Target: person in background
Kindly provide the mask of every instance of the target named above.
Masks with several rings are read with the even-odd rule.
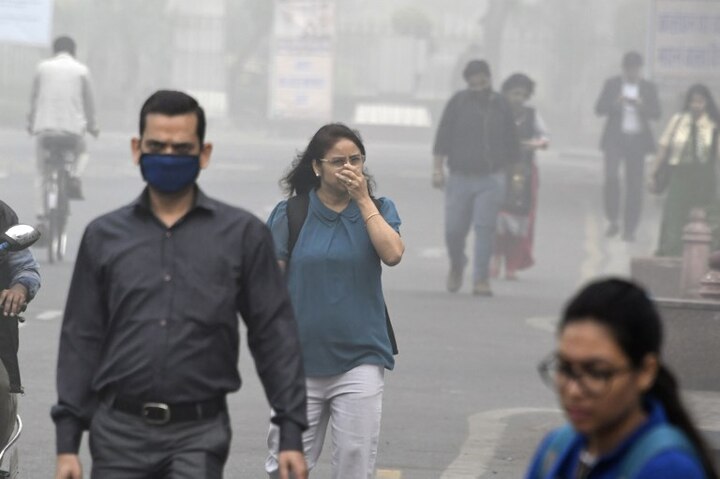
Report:
[[[634,241],[637,228],[641,218],[644,187],[645,156],[655,151],[655,143],[649,121],[660,119],[661,109],[655,85],[641,76],[643,59],[639,53],[631,51],[625,54],[622,61],[622,75],[611,78],[606,81],[595,106],[596,115],[607,117],[600,144],[605,164],[604,197],[605,213],[609,223],[606,233],[607,237],[615,237],[620,231],[620,222],[622,218],[622,239],[628,242]],[[620,180],[620,165],[624,165],[624,192]],[[623,217],[620,216],[621,200],[624,196]]]
[[[469,88],[458,92],[450,99],[444,110],[439,123],[433,150],[434,155],[432,179],[433,188],[445,188],[445,237],[450,263],[446,287],[449,292],[458,292],[462,286],[465,267],[468,261],[465,252],[466,239],[473,224],[475,233],[473,280],[473,294],[480,296],[493,296],[489,278],[489,266],[493,252],[498,213],[505,194],[507,169],[520,159],[520,145],[517,137],[514,118],[510,106],[505,98],[492,90],[490,66],[484,60],[473,60],[468,63],[463,74]],[[447,178],[445,171],[446,165],[449,172]]]
[[[384,370],[394,368],[394,347],[381,284],[382,264],[395,267],[401,260],[405,248],[399,233],[401,221],[393,202],[387,198],[374,198],[369,174],[365,168],[366,156],[365,148],[358,134],[343,124],[327,124],[317,131],[283,180],[289,199],[278,204],[268,220],[280,265],[285,271],[300,333],[307,387],[309,428],[302,436],[309,469],[314,467],[320,455],[329,424],[332,441],[331,478],[336,479],[368,479],[374,476],[381,422]],[[269,455],[266,462],[266,470],[272,478],[277,477],[278,428],[272,424],[268,436]]]
[[[586,286],[571,299],[564,312],[558,328],[558,346],[556,351],[541,363],[539,370],[546,383],[557,391],[560,403],[569,421],[567,425],[550,433],[541,443],[529,468],[526,479],[717,479],[717,472],[699,432],[692,422],[680,399],[677,382],[661,359],[663,331],[659,314],[645,291],[633,283],[620,279],[610,278],[596,281]]]
[[[72,140],[74,147],[74,159],[69,169],[70,179],[68,192],[70,199],[83,199],[80,177],[88,164],[88,157],[84,135],[87,131],[96,138],[99,133],[95,112],[95,107],[89,69],[75,58],[76,52],[75,40],[67,36],[61,36],[56,38],[53,44],[53,57],[39,63],[33,82],[28,119],[28,132],[37,136],[37,146],[36,211],[41,221],[46,215],[43,197],[46,165],[49,152],[48,144],[54,137],[61,136]]]
[[[273,421],[280,427],[280,478],[287,479],[291,471],[297,479],[308,479],[300,435],[306,427],[306,394],[297,328],[286,286],[274,255],[272,240],[266,225],[249,213],[208,197],[195,183],[201,171],[209,165],[213,145],[205,140],[205,112],[195,99],[183,92],[162,90],[148,97],[140,112],[139,136],[131,140],[132,157],[147,185],[135,201],[90,222],[80,244],[61,329],[57,371],[58,401],[51,412],[56,428],[57,458],[56,479],[80,479],[83,475],[78,453],[84,430],[88,429],[93,479],[197,478],[222,479],[232,437],[226,395],[240,388],[241,380],[238,370],[240,330],[239,314],[247,327],[248,344],[268,401],[277,413]]]
[[[498,217],[498,227],[493,262],[491,268],[491,275],[496,278],[504,265],[506,280],[517,280],[516,272],[529,268],[534,264],[533,247],[539,183],[538,169],[535,160],[535,152],[540,149],[546,149],[549,144],[548,133],[544,123],[537,110],[525,104],[534,93],[535,83],[531,78],[521,73],[516,73],[507,78],[502,86],[501,91],[511,105],[522,149],[522,160],[510,168],[505,202]]]
[[[683,249],[683,229],[690,221],[690,212],[695,208],[711,209],[716,201],[717,188],[717,172],[720,147],[718,140],[718,129],[720,125],[720,114],[710,91],[705,85],[697,84],[690,87],[686,95],[682,111],[674,115],[670,120],[660,140],[658,154],[650,178],[652,190],[657,190],[657,185],[653,184],[656,177],[655,173],[665,160],[670,166],[670,172],[660,229],[659,245],[656,254],[660,256],[681,256]]]

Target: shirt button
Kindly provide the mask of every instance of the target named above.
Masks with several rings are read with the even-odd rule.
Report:
[[[168,273],[166,273],[163,278],[164,281],[166,282],[170,282],[172,278],[170,274]]]
[[[160,326],[165,327],[167,323],[168,322],[164,319],[163,319],[161,320],[160,321]]]
[[[171,231],[167,231],[166,233],[166,237],[169,238],[173,237],[172,236],[172,232]]]

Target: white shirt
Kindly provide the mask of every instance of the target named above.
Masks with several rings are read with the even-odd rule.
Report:
[[[642,132],[642,127],[637,109],[637,107],[626,102],[623,102],[623,111],[622,132],[628,134],[636,134]],[[639,100],[639,83],[630,83],[624,82],[622,89],[622,94],[623,98],[626,98]]]
[[[54,57],[44,61],[39,64],[36,72],[31,99],[31,110],[29,116],[29,125],[33,133],[37,133],[45,131],[58,131],[82,135],[88,130],[95,130],[94,106],[88,68],[67,53],[60,53]]]

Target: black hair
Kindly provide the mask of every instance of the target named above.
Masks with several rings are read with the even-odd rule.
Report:
[[[76,54],[76,43],[71,37],[67,36],[59,36],[54,40],[53,45],[53,51],[55,55],[62,52],[67,53],[73,56],[77,55]]]
[[[502,93],[506,93],[513,89],[518,88],[523,88],[527,90],[528,96],[532,96],[534,92],[535,88],[535,82],[528,76],[522,73],[514,73],[505,80],[502,85],[501,90]]]
[[[470,60],[467,64],[463,72],[463,78],[467,81],[473,76],[479,74],[483,74],[491,77],[491,72],[489,64],[484,60]]]
[[[572,298],[566,307],[559,328],[560,332],[570,323],[587,320],[597,322],[607,328],[634,368],[640,368],[648,354],[657,355],[659,361],[663,335],[661,319],[655,306],[641,287],[632,282],[617,278],[607,278],[590,283]],[[665,409],[669,421],[684,432],[695,447],[708,477],[712,479],[719,478],[705,442],[691,420],[679,396],[677,381],[671,372],[660,362],[657,376],[653,385],[647,393],[661,402]]]
[[[312,163],[324,157],[327,153],[339,140],[344,139],[352,141],[358,148],[362,155],[366,154],[364,145],[358,132],[341,123],[331,123],[323,126],[315,133],[304,151],[298,154],[293,162],[289,171],[280,183],[287,196],[306,194],[320,186],[320,179],[315,175]],[[368,177],[368,188],[372,196],[373,182],[368,172],[364,171],[365,176]]]
[[[170,116],[174,116],[194,113],[197,118],[197,125],[196,132],[201,145],[204,143],[206,127],[206,121],[204,111],[195,98],[183,92],[170,90],[159,90],[153,94],[146,100],[141,109],[139,123],[139,130],[141,138],[145,130],[147,114],[160,114]]]
[[[686,93],[683,110],[687,112],[690,108],[690,105],[693,95],[700,95],[704,97],[706,101],[706,111],[708,115],[716,124],[720,124],[720,113],[710,90],[706,85],[697,83],[691,86]]]
[[[642,67],[644,61],[642,55],[636,51],[629,51],[624,54],[622,61],[622,67],[627,68],[637,68]]]

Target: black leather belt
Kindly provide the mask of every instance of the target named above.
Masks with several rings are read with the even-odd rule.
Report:
[[[179,403],[171,404],[159,402],[148,402],[132,398],[122,396],[118,396],[111,402],[111,408],[143,418],[146,423],[153,425],[162,425],[172,423],[198,420],[214,418],[221,412],[226,410],[226,402],[224,397],[211,399],[206,401],[190,403]]]

